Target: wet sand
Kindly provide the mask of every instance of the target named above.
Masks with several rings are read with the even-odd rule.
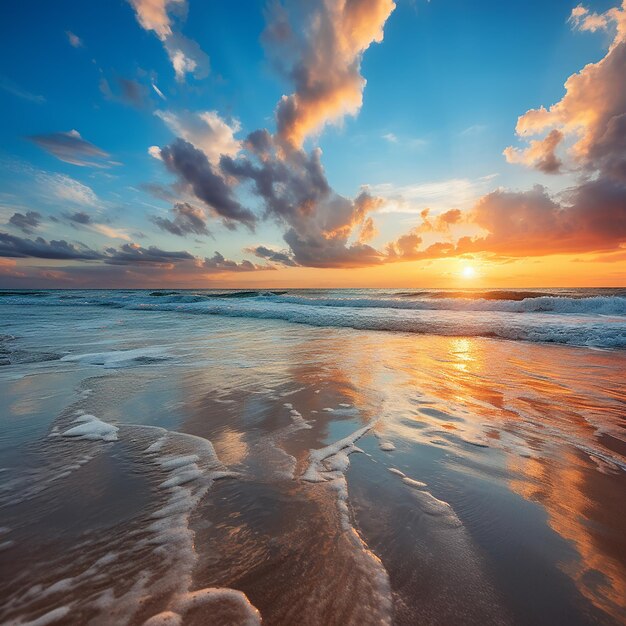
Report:
[[[71,358],[10,365],[0,370],[0,388],[6,401],[0,434],[3,482],[0,497],[1,623],[91,624],[293,624],[620,624],[626,621],[626,531],[624,431],[626,357],[624,353],[474,338],[454,338],[301,327],[280,322],[184,318],[163,314],[151,321],[131,311],[98,312],[50,332],[33,330],[15,339],[25,352],[38,350]],[[64,435],[83,423],[115,436],[109,440]],[[120,349],[134,351],[122,362]]]

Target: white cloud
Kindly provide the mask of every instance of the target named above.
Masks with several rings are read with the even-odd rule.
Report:
[[[496,175],[493,174],[476,179],[458,178],[410,185],[398,186],[388,183],[373,185],[368,185],[364,187],[370,194],[383,198],[385,201],[380,210],[381,213],[419,213],[425,208],[430,208],[434,210],[447,210],[451,208],[465,208],[470,206],[486,191]]]
[[[153,81],[151,85],[153,89],[162,100],[167,100],[167,98],[166,97],[154,82]]]
[[[156,146],[150,146],[147,151],[149,155],[158,160],[162,160],[160,147]]]
[[[75,48],[78,48],[83,46],[83,41],[77,35],[72,32],[68,30],[67,32],[66,30],[66,35],[71,46]]]
[[[132,239],[125,229],[118,229],[99,223],[95,223],[88,226],[89,229],[99,233],[113,239],[119,239],[127,241],[131,241]]]
[[[175,28],[171,13],[173,12],[184,19],[187,9],[187,0],[128,0],[135,11],[138,22],[145,30],[154,32],[162,43],[174,68],[176,77],[179,82],[183,81],[187,73],[191,73],[197,78],[203,78],[208,74],[209,64],[209,59],[196,42],[185,37]]]
[[[88,186],[66,175],[41,173],[39,179],[45,190],[47,195],[51,195],[57,199],[75,205],[97,207],[101,205],[100,201],[94,191]]]
[[[204,152],[211,163],[218,164],[221,155],[236,156],[241,148],[241,142],[233,136],[241,129],[239,121],[234,119],[228,123],[224,120],[214,111],[209,111],[196,113],[187,111],[178,113],[158,110],[155,114],[166,123],[172,132]],[[149,153],[156,158],[161,158],[156,156],[156,152],[150,147]]]

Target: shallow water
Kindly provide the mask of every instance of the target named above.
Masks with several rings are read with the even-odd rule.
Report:
[[[142,300],[178,297],[134,292],[64,292],[51,295],[6,295],[0,311],[6,365],[0,368],[0,477],[0,619],[1,623],[186,624],[273,624],[621,624],[626,620],[625,443],[625,351],[469,336],[448,336],[322,326],[238,315],[244,306],[261,307],[259,294],[231,298],[236,315],[189,315],[187,310],[145,307]],[[589,312],[575,323],[613,331],[624,322],[614,300],[611,316]],[[549,297],[580,299],[580,294],[533,294],[525,300],[429,295],[427,301],[522,302]],[[534,315],[552,316],[554,326],[579,313],[520,313],[524,328],[541,326]],[[326,300],[354,299],[355,293],[323,293]],[[357,293],[357,299],[381,300],[381,293]],[[275,295],[270,298],[307,298],[307,292]],[[79,306],[58,306],[65,294]],[[317,303],[316,309],[357,309]],[[383,307],[361,305],[368,316]],[[101,304],[125,300],[123,307]],[[272,308],[308,305],[283,303]]]

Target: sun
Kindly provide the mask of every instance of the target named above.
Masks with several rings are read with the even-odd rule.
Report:
[[[475,277],[476,276],[476,272],[474,268],[470,266],[465,266],[462,271],[462,276],[465,278],[470,279]]]

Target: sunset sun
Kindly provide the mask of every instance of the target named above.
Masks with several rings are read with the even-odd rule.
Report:
[[[465,266],[462,270],[462,274],[463,278],[468,279],[474,278],[476,276],[476,272],[474,268],[471,266]]]

